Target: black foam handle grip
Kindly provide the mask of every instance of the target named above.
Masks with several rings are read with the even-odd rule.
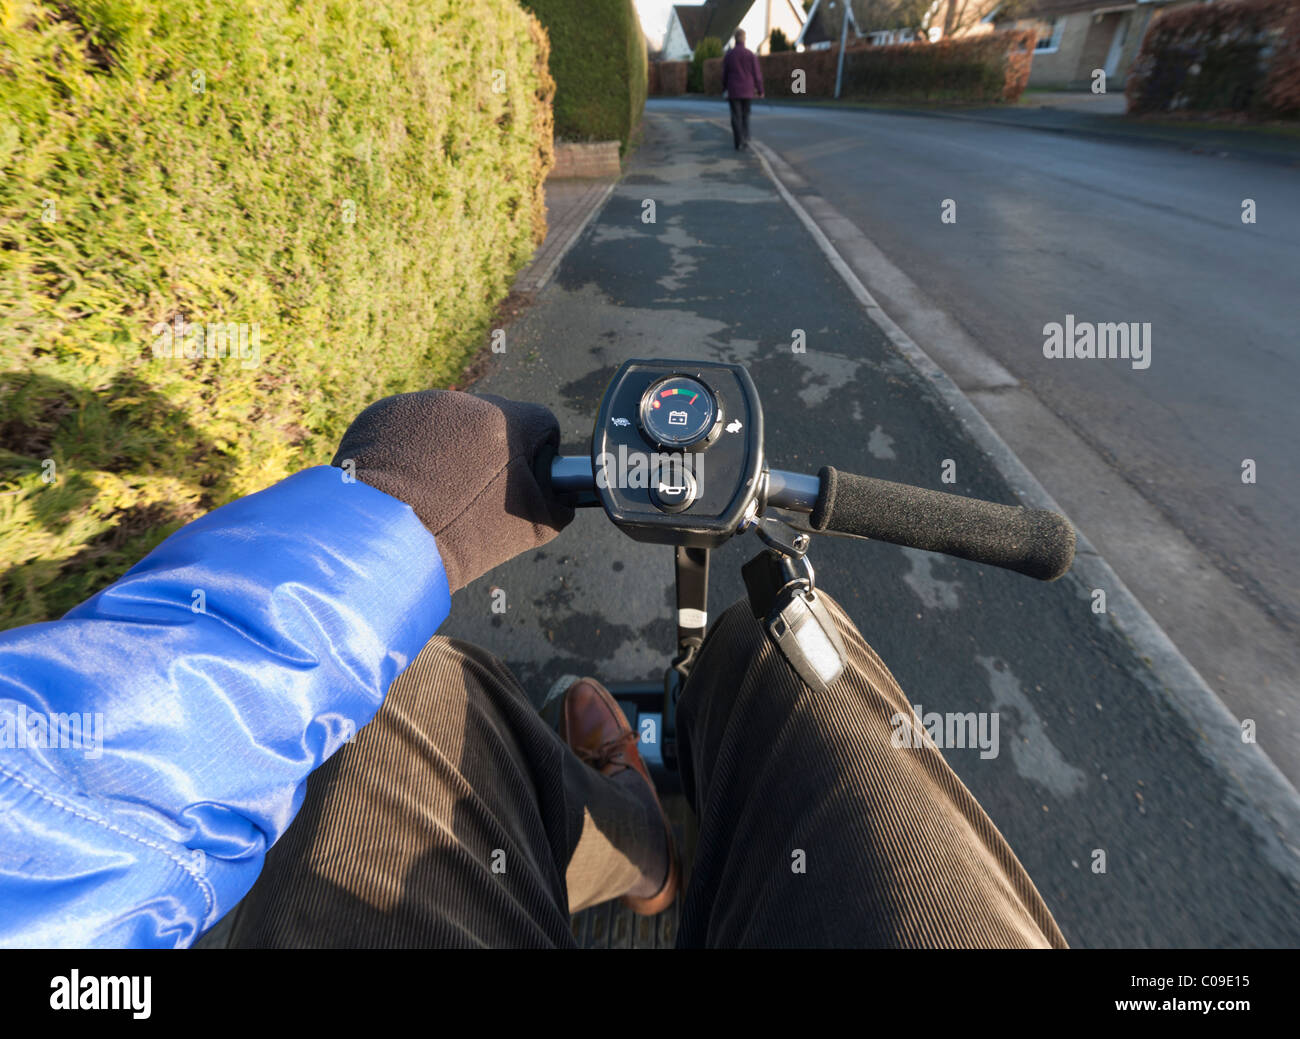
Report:
[[[1075,533],[1067,520],[1056,513],[1008,506],[839,471],[825,466],[819,472],[820,492],[809,521],[814,530],[832,530],[950,555],[1011,570],[1045,581],[1056,580],[1069,570],[1074,557]]]

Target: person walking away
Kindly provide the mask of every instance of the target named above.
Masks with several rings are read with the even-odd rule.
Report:
[[[723,87],[729,102],[735,150],[748,149],[750,135],[749,126],[751,103],[755,97],[764,98],[763,78],[758,56],[745,47],[746,32],[742,29],[735,32],[735,44],[723,58]]]

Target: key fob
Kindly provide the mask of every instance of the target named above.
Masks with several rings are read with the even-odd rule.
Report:
[[[847,658],[847,653],[833,618],[825,603],[812,588],[795,586],[784,591],[765,623],[767,634],[805,683],[816,692],[823,692],[842,674]]]

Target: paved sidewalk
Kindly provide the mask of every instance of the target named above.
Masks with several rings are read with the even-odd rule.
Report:
[[[958,560],[872,543],[819,538],[812,551],[820,584],[840,601],[924,713],[981,713],[999,719],[1001,748],[988,758],[976,748],[948,748],[945,755],[1008,837],[1074,945],[1175,948],[1300,944],[1296,854],[1283,821],[1271,818],[1252,790],[1207,751],[1207,733],[1180,714],[1151,663],[1140,658],[1108,617],[1092,613],[1092,590],[1076,574],[1050,585]],[[597,404],[618,363],[635,356],[695,357],[745,363],[764,400],[767,450],[772,465],[813,473],[822,464],[1008,503],[1017,496],[934,388],[908,363],[855,299],[752,155],[736,154],[708,111],[648,115],[644,144],[605,205],[510,332],[510,351],[474,389],[547,404],[559,418],[565,453],[587,451]],[[567,532],[544,549],[512,561],[457,593],[442,634],[469,639],[502,657],[538,699],[561,673],[591,674],[608,681],[651,678],[662,672],[674,638],[671,551],[623,537],[598,510],[584,510]],[[712,613],[744,594],[738,566],[758,548],[748,535],[713,553]],[[955,463],[957,485],[940,484],[947,461]],[[807,352],[791,349],[801,329]],[[503,591],[507,612],[493,611]]]

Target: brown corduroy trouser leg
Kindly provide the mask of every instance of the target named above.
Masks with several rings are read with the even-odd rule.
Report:
[[[742,602],[723,613],[709,634],[682,699],[678,726],[684,784],[701,823],[699,842],[678,936],[681,945],[880,946],[1065,946],[1047,907],[1002,836],[934,747],[893,747],[896,716],[913,717],[905,694],[841,609],[830,603],[851,656],[845,672],[825,695],[809,691],[772,647]],[[262,876],[239,910],[230,944],[262,946],[501,946],[572,945],[568,912],[627,891],[653,854],[661,832],[641,801],[579,761],[537,715],[511,673],[494,657],[464,643],[436,637],[394,685],[375,720],[311,777],[301,815],[268,856]]]

